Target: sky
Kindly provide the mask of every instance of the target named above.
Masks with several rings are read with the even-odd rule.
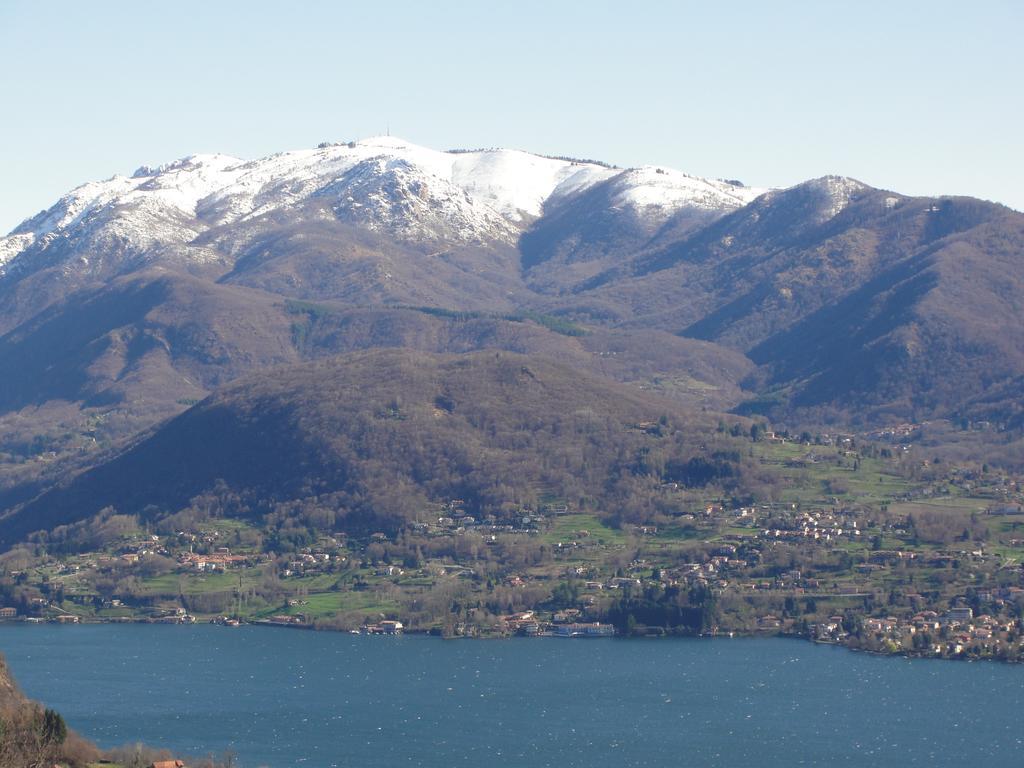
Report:
[[[221,152],[245,158],[386,133],[434,148],[512,147],[540,153],[599,159],[621,166],[660,165],[699,175],[780,188],[832,172],[912,195],[965,194],[1024,209],[1024,150],[1021,143],[1024,3],[1017,0],[788,1],[562,2],[329,2],[53,0],[0,0],[0,231],[5,233],[79,184],[201,152]]]

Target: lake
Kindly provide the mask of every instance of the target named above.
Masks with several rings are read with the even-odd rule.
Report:
[[[1020,766],[1024,749],[1024,666],[885,658],[785,639],[597,640],[537,639],[450,641],[417,636],[377,637],[253,627],[121,625],[39,626],[0,625],[0,646],[25,693],[60,711],[72,727],[106,747],[139,740],[194,756],[233,750],[243,768],[302,766],[616,766],[747,766],[763,768],[799,765],[954,766],[966,761]]]

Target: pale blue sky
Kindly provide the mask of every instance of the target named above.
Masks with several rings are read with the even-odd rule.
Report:
[[[601,159],[620,165],[660,164],[704,176],[736,178],[753,185],[784,186],[831,172],[910,194],[970,194],[1024,209],[1024,100],[1022,94],[1024,3],[1011,0],[804,2],[598,2],[301,2],[0,0],[0,230],[5,232],[79,183],[198,152],[223,152],[247,158],[385,131],[434,148],[502,146]]]

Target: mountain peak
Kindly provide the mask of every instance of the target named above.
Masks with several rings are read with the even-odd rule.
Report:
[[[836,216],[860,195],[872,189],[870,186],[850,177],[835,175],[827,175],[821,177],[805,181],[784,189],[772,190],[764,197],[765,204],[774,204],[778,202],[795,202],[802,207],[811,207],[815,212],[810,218],[820,224],[830,220]]]
[[[859,193],[869,189],[867,185],[853,178],[834,175],[828,175],[808,182],[808,186],[822,191],[831,202],[823,214],[826,219],[831,219],[848,206],[852,199]]]
[[[313,200],[329,200],[337,217],[400,240],[463,243],[499,242],[514,245],[524,229],[543,214],[548,203],[576,196],[605,181],[614,183],[614,204],[648,218],[666,218],[682,208],[722,212],[745,205],[762,191],[705,179],[668,169],[647,167],[623,171],[587,161],[548,157],[510,149],[437,151],[388,134],[282,153],[250,161],[223,154],[195,154],[158,166],[142,166],[132,174],[84,184],[70,191],[48,210],[25,222],[0,242],[0,271],[32,269],[33,254],[48,250],[55,241],[76,261],[75,270],[94,271],[100,261],[110,269],[111,259],[77,258],[82,248],[138,255],[153,246],[184,248],[207,229],[257,218],[275,211],[295,211]]]

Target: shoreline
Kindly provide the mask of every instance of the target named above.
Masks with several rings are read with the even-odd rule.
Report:
[[[1013,665],[1024,663],[1024,658],[998,658],[993,656],[939,655],[909,652],[905,649],[889,652],[796,634],[731,631],[711,633],[674,633],[666,631],[640,635],[613,634],[601,636],[561,635],[549,632],[532,635],[491,633],[487,634],[446,636],[437,630],[407,629],[393,633],[375,633],[309,624],[289,623],[261,620],[228,624],[211,619],[200,621],[169,621],[139,618],[89,618],[71,622],[66,622],[30,617],[0,618],[0,626],[18,624],[33,626],[46,625],[73,626],[98,625],[138,625],[190,627],[210,625],[232,629],[246,626],[344,634],[350,635],[398,637],[408,635],[446,640],[493,641],[517,639],[599,640],[661,640],[684,639],[719,640],[738,639],[783,639],[839,648],[852,652],[887,658],[901,658],[909,660],[951,661],[958,662],[991,662]]]

